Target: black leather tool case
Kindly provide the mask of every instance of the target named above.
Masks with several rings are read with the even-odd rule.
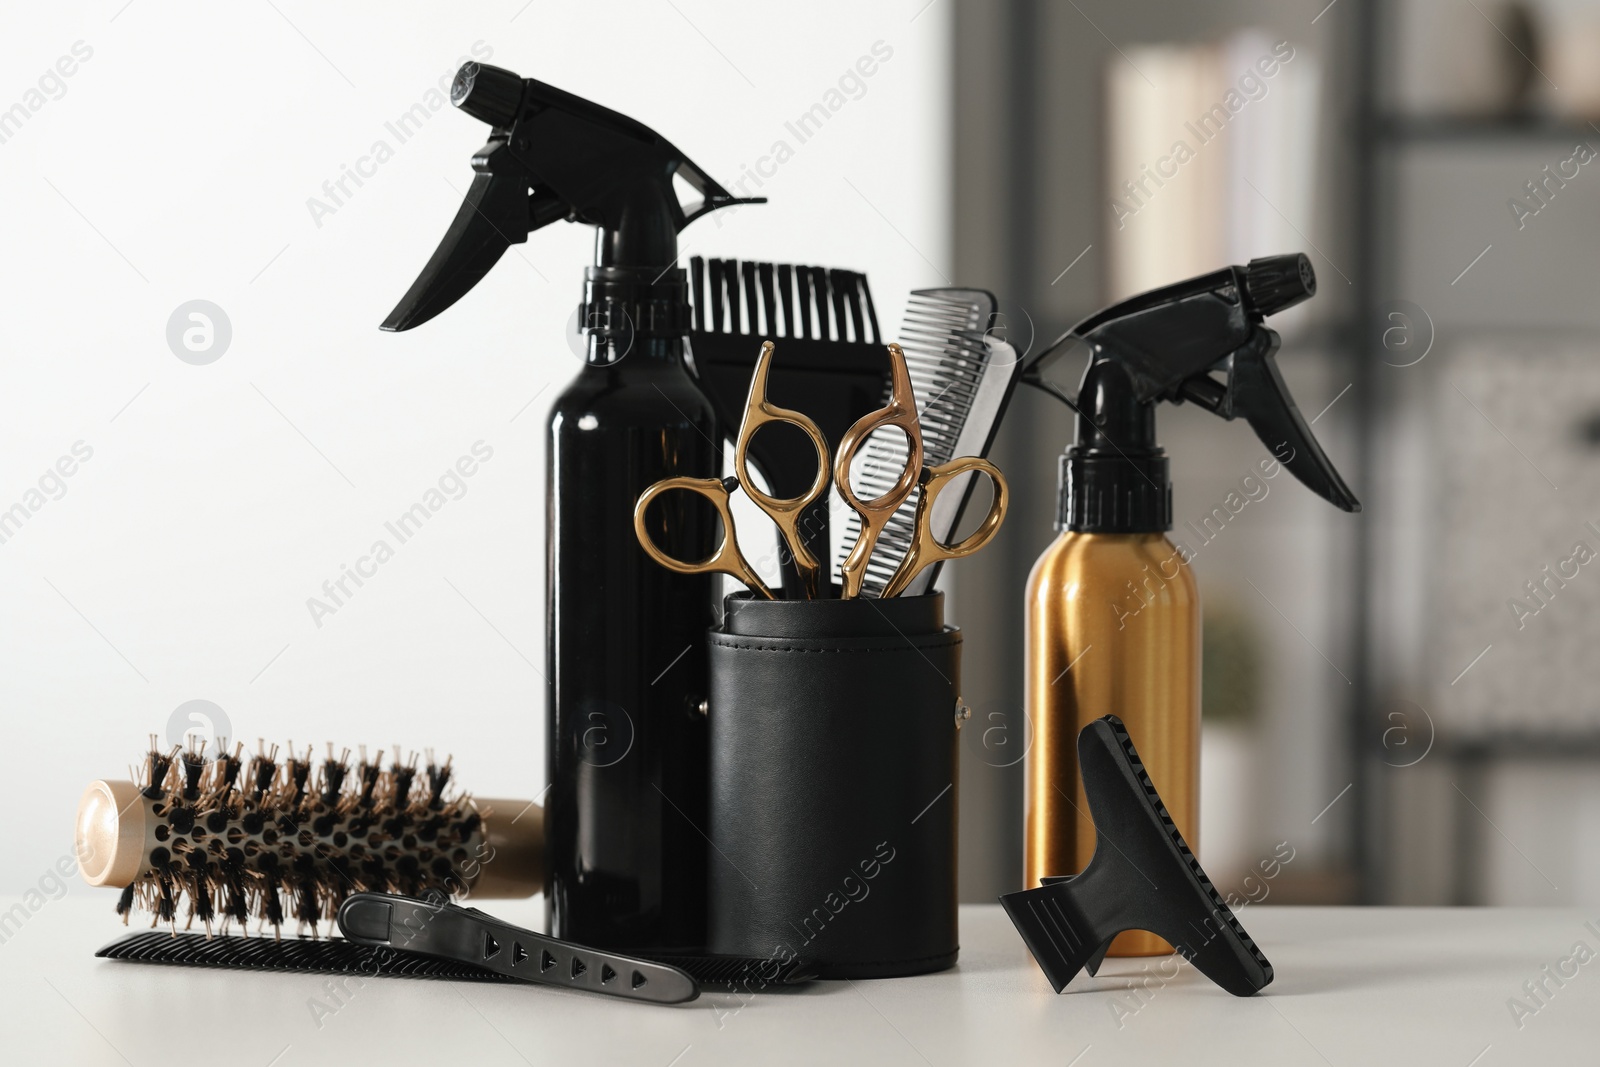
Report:
[[[913,598],[770,601],[730,595],[723,625],[709,635],[710,668],[709,947],[714,952],[806,961],[820,978],[894,977],[952,967],[957,957],[957,735],[960,724],[960,631],[944,624],[942,593]]]

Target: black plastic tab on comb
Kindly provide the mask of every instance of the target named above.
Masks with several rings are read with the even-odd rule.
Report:
[[[1274,970],[1215,889],[1177,829],[1153,785],[1121,720],[1111,714],[1085,726],[1078,738],[1079,761],[1098,843],[1092,862],[1079,875],[1049,879],[1041,887],[1004,895],[999,899],[1057,993],[1085,966],[1095,974],[1114,936],[1126,930],[1147,930],[1164,938],[1197,969],[1236,997],[1253,995],[1272,981]]]

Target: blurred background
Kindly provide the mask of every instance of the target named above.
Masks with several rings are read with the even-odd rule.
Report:
[[[1219,883],[1278,902],[1433,904],[1589,904],[1600,898],[1598,701],[1587,684],[1600,616],[1581,562],[1599,548],[1600,375],[1589,352],[1597,322],[1593,286],[1600,186],[1588,173],[1600,140],[1600,10],[1588,3],[1472,0],[1051,4],[956,4],[954,262],[960,280],[991,285],[1028,313],[1019,328],[1050,338],[1103,303],[1229,262],[1291,249],[1310,254],[1320,279],[1318,298],[1272,323],[1285,334],[1279,363],[1307,419],[1366,507],[1355,517],[1332,510],[1289,478],[1275,478],[1193,560],[1205,607],[1202,859]],[[1023,636],[1013,591],[1049,538],[1056,456],[1070,429],[1056,405],[1024,391],[1003,432],[1001,467],[1029,485],[1004,533],[1014,547],[967,563],[954,580],[968,639],[969,689],[981,688],[995,724],[1016,723]],[[1162,413],[1162,442],[1173,458],[1176,525],[1207,515],[1266,453],[1250,432],[1188,407]],[[963,858],[1003,877],[1020,846],[1017,820],[992,818],[978,798],[1015,810],[1021,769],[985,750],[963,764]],[[1246,874],[1284,841],[1296,856],[1268,886]],[[1222,104],[1227,124],[1203,119]]]
[[[730,187],[784,140],[793,152],[749,190],[772,202],[711,217],[685,232],[685,251],[863,269],[892,335],[911,288],[960,283],[997,292],[1009,340],[1035,350],[1108,301],[1253,256],[1304,250],[1321,280],[1317,299],[1273,321],[1286,341],[1278,362],[1307,419],[1366,509],[1346,516],[1280,476],[1194,558],[1206,610],[1202,859],[1224,889],[1280,903],[1593,904],[1600,894],[1600,700],[1586,683],[1600,624],[1600,392],[1594,269],[1600,243],[1600,9],[1574,0],[1345,0],[817,2],[799,14],[707,0],[316,5],[290,0],[229,5],[110,0],[8,10],[0,40],[0,231],[11,254],[0,258],[0,512],[23,506],[0,536],[0,690],[18,769],[0,779],[8,841],[0,890],[20,892],[67,851],[77,792],[135,760],[148,738],[200,732],[453,752],[462,783],[484,795],[537,796],[543,790],[544,405],[578,367],[569,334],[592,239],[583,227],[551,227],[517,248],[452,313],[406,335],[377,332],[453,217],[483,131],[441,97],[461,61],[490,61],[614,107],[658,129]],[[1023,587],[1031,562],[1052,539],[1057,458],[1073,432],[1063,408],[1021,391],[994,454],[1015,488],[1002,545],[946,571],[975,721],[962,737],[962,896],[987,901],[1021,881]],[[1185,407],[1162,413],[1179,526],[1211,512],[1267,454],[1248,430]],[[358,594],[320,616],[308,604],[477,442],[494,456]],[[832,117],[801,144],[785,124],[822,101]],[[1294,856],[1267,884],[1249,872],[1288,849]]]

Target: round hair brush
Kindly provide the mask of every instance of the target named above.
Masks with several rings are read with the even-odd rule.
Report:
[[[136,781],[99,780],[90,784],[79,803],[75,835],[80,873],[89,884],[121,888],[117,909],[125,921],[135,906],[153,915],[154,923],[201,922],[210,934],[214,920],[244,928],[252,917],[278,934],[289,919],[316,932],[319,921],[332,922],[341,902],[353,892],[391,892],[413,897],[437,889],[455,896],[521,897],[543,888],[543,811],[532,801],[474,799],[451,788],[451,762],[436,763],[430,751],[420,772],[416,755],[403,760],[398,747],[387,769],[363,747],[353,764],[347,749],[335,758],[331,743],[319,768],[314,766],[311,747],[280,760],[276,744],[248,758],[219,739],[216,758],[207,758],[201,741],[161,751],[154,737]]]

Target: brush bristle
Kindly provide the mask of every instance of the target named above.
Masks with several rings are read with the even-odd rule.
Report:
[[[397,749],[390,770],[363,755],[352,773],[348,750],[315,766],[310,748],[279,761],[277,747],[262,745],[246,765],[239,746],[209,760],[200,746],[162,751],[153,744],[144,763],[140,802],[146,805],[156,841],[136,881],[123,888],[116,909],[125,919],[136,908],[152,915],[156,923],[214,926],[245,928],[251,917],[277,933],[290,918],[315,936],[321,923],[331,924],[341,902],[354,891],[390,892],[414,896],[436,888],[456,895],[466,889],[462,871],[481,851],[482,821],[468,796],[449,791],[450,767],[429,761],[420,772],[428,788],[415,788],[419,773],[416,757],[403,760]]]

